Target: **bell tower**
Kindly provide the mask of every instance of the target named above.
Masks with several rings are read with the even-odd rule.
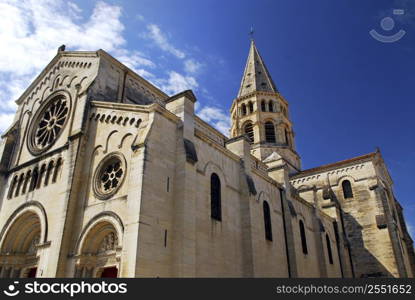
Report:
[[[295,150],[294,135],[289,114],[288,102],[282,96],[277,89],[255,44],[254,40],[252,39],[246,64],[239,91],[236,99],[234,99],[231,109],[231,118],[232,122],[231,131],[231,137],[236,137],[242,135],[247,135],[251,144],[251,153],[259,159],[265,162],[274,162],[278,161],[287,165],[291,174],[300,171],[301,167],[300,157]]]

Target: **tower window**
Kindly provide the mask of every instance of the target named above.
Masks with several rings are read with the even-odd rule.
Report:
[[[327,249],[329,261],[330,264],[333,264],[333,257],[332,253],[331,244],[328,234],[326,234],[326,239]]]
[[[269,101],[268,105],[269,111],[269,112],[273,112],[274,111],[273,108],[273,101]]]
[[[254,111],[253,103],[251,102],[248,103],[249,107],[249,112],[251,113],[255,112]]]
[[[242,115],[246,115],[247,113],[247,109],[245,103],[243,103],[241,107],[242,111]]]
[[[285,107],[283,106],[281,106],[281,111],[285,117],[286,115],[287,117],[287,112]]]
[[[287,145],[291,145],[290,144],[289,134],[287,129],[285,129],[285,140]]]
[[[276,142],[275,133],[274,124],[271,122],[266,122],[265,125],[265,130],[266,142],[270,143],[274,143]]]
[[[271,241],[272,241],[272,227],[271,220],[270,209],[269,205],[267,201],[264,201],[263,204],[264,225],[265,229],[265,236],[266,240]]]
[[[251,122],[249,122],[245,125],[244,129],[244,133],[247,135],[250,142],[251,143],[255,142],[254,141],[254,137],[253,126]]]
[[[261,111],[264,112],[266,111],[266,104],[264,100],[262,100],[261,105]]]
[[[305,229],[304,224],[302,220],[299,221],[299,225],[301,240],[303,254],[308,254],[307,243]]]
[[[342,183],[343,195],[345,199],[348,198],[353,198],[353,193],[350,181],[348,180],[344,180]]]
[[[211,217],[216,220],[221,221],[221,185],[220,180],[217,174],[216,173],[212,173],[211,178]]]

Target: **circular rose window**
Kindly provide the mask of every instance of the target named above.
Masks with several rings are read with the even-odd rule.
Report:
[[[123,156],[118,153],[109,155],[101,161],[95,173],[94,180],[94,191],[98,198],[102,199],[106,199],[108,198],[117,192],[121,185],[125,176],[126,168],[125,160]]]
[[[45,151],[53,145],[61,134],[69,115],[69,104],[67,98],[62,95],[55,96],[40,108],[31,125],[31,133],[29,139],[29,150],[34,154],[39,154]]]

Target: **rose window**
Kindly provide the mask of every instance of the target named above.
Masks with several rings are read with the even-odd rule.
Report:
[[[115,189],[119,184],[119,181],[123,174],[123,170],[121,168],[121,162],[117,161],[116,161],[106,167],[101,177],[101,181],[102,189],[107,192],[113,190],[111,189]]]
[[[99,198],[103,199],[111,196],[118,190],[121,185],[124,178],[125,172],[125,163],[123,158],[118,154],[114,154],[103,160],[98,167],[95,177],[95,192]]]
[[[61,133],[67,121],[69,113],[69,104],[67,100],[64,96],[57,96],[50,101],[43,107],[35,118],[32,127],[32,131],[30,139],[29,148],[33,154],[38,154],[46,150],[53,145]]]

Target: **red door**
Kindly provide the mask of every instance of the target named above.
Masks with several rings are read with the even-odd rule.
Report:
[[[27,277],[30,278],[36,278],[37,268],[38,267],[34,267],[34,268],[29,269]]]
[[[101,278],[117,278],[117,275],[118,271],[116,267],[107,267],[109,268],[104,268],[104,269],[101,274]]]

